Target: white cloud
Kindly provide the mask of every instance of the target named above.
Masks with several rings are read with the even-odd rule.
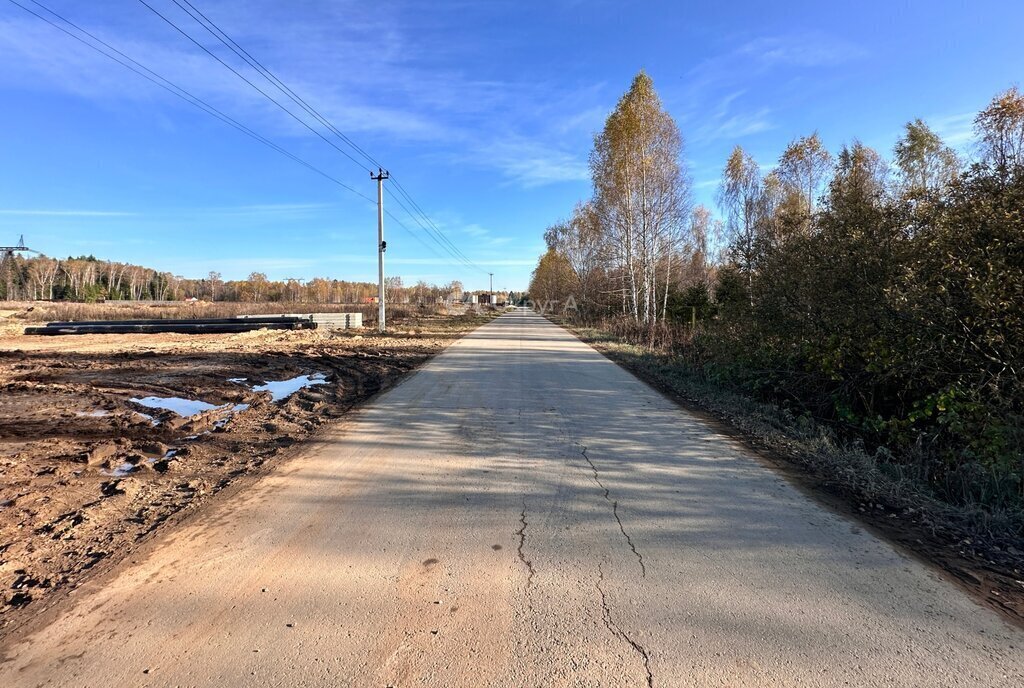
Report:
[[[974,122],[977,112],[969,112],[936,117],[926,121],[941,138],[950,146],[961,149],[970,145],[974,139]]]
[[[462,11],[449,5],[418,14],[407,6],[373,5],[347,0],[303,4],[303,12],[273,0],[227,0],[203,9],[208,16],[342,131],[353,136],[371,152],[384,143],[407,141],[468,158],[525,187],[586,178],[585,163],[550,144],[574,133],[586,141],[605,113],[598,98],[602,83],[567,89],[563,83],[472,78],[463,65],[479,50],[494,49],[463,35],[459,41],[423,40],[422,27],[442,20],[435,15]],[[114,14],[98,4],[76,3],[60,10],[72,21],[270,139],[286,136],[310,138],[311,132],[139,4]],[[184,103],[64,34],[15,8],[15,13],[0,20],[0,82],[38,90],[54,90],[93,100],[101,107],[115,108],[127,101],[156,104],[153,127],[169,128],[167,104],[180,109]],[[158,6],[167,16],[276,99],[299,114],[299,108],[221,46],[176,7]],[[498,132],[509,132],[514,144],[479,144],[494,140]]]
[[[45,209],[0,209],[0,215],[17,216],[62,217],[77,217],[81,218],[94,217],[122,217],[135,216],[136,213],[119,211],[85,210]]]
[[[481,146],[471,158],[475,164],[495,167],[513,182],[525,188],[530,188],[553,183],[586,181],[590,179],[588,163],[576,155],[544,144],[538,141],[521,137],[510,136]]]
[[[806,35],[762,37],[750,41],[739,48],[737,52],[768,66],[787,65],[802,67],[820,67],[837,65],[866,57],[866,51],[856,44],[830,36],[814,33]]]

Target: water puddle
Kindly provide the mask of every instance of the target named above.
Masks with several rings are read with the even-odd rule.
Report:
[[[176,456],[178,449],[170,449],[162,456],[150,457],[146,459],[147,463],[152,466],[156,464],[161,461],[168,460]]]
[[[137,469],[137,465],[130,462],[124,462],[114,469],[107,471],[102,471],[103,474],[115,477],[123,477],[128,475]]]
[[[246,382],[247,378],[242,377],[244,378],[228,378],[227,381],[236,384],[241,384]]]
[[[316,385],[327,384],[326,376],[321,373],[315,373],[311,375],[303,375],[291,379],[278,381],[269,381],[262,385],[257,385],[252,388],[254,392],[270,392],[273,402],[280,402],[302,389]]]
[[[152,397],[131,398],[130,401],[145,407],[149,408],[169,411],[184,418],[190,418],[199,414],[211,411],[217,411],[224,415],[213,423],[215,428],[222,428],[237,414],[250,409],[250,404],[225,404],[219,406],[201,401],[175,397]],[[147,419],[156,427],[161,422],[146,414],[134,412],[138,415]],[[206,432],[185,438],[192,440]]]
[[[170,411],[182,417],[189,417],[218,408],[217,406],[206,402],[175,397],[153,397],[133,398],[128,400],[144,407]]]

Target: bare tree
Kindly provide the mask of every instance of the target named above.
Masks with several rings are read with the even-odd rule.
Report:
[[[208,282],[209,294],[211,301],[216,301],[220,294],[223,284],[221,273],[214,271],[210,271],[207,278]]]
[[[578,203],[570,220],[552,226],[545,233],[545,240],[549,248],[557,251],[565,257],[578,283],[578,294],[579,304],[585,311],[593,308],[596,298],[595,292],[603,272],[603,268],[607,255],[607,246],[598,215],[593,203]]]

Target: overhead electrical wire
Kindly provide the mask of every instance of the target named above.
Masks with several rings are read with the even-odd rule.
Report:
[[[34,4],[118,55],[125,60],[118,58],[15,0],[8,1],[93,50],[205,112],[322,176],[352,193],[372,203],[377,202],[373,199],[302,159],[219,110],[202,99],[158,74],[111,45],[35,0],[30,0]]]
[[[376,200],[352,187],[239,122],[207,102],[154,71],[117,48],[36,0],[29,0],[33,4],[104,47],[111,52],[106,51],[57,23],[15,0],[8,0],[12,4],[98,53],[183,100],[191,105],[310,170],[371,204],[376,205]],[[438,258],[444,258],[425,242],[398,218],[388,213],[398,225]]]
[[[346,151],[339,147],[320,132],[275,99],[225,61],[156,9],[145,0],[137,0],[143,5],[186,38],[254,89],[303,126],[334,148],[340,153],[354,162],[365,170],[370,171]]]
[[[173,0],[171,1],[221,43],[258,73],[273,86],[321,124],[370,164],[383,169],[382,164],[347,136],[250,53],[233,39],[212,20],[188,0]],[[392,174],[391,180],[405,202],[396,196],[394,200],[425,232],[440,248],[464,266],[488,274],[485,269],[477,265],[462,252],[427,215]],[[203,45],[165,15],[156,10],[145,0],[138,1],[258,92],[327,142],[323,135]],[[365,170],[365,166],[350,154],[327,141],[347,158]],[[387,209],[386,214],[401,226],[401,221]]]
[[[338,129],[282,81],[256,58],[235,41],[200,10],[188,0],[171,0],[179,7],[191,16],[212,34],[255,69],[299,106],[310,114],[353,149],[373,166],[381,168],[382,164],[371,156],[350,138]]]

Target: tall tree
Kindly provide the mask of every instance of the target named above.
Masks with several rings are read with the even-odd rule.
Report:
[[[983,159],[994,168],[1005,173],[1024,167],[1024,95],[1014,86],[994,98],[988,106],[978,114],[975,120],[976,133],[979,139]]]
[[[697,284],[702,284],[709,287],[711,283],[710,272],[712,259],[711,252],[715,229],[711,211],[703,205],[698,205],[691,213],[689,234],[691,243],[690,251],[691,263],[691,269],[690,282]]]
[[[782,183],[795,193],[800,200],[808,218],[815,212],[816,200],[822,185],[828,174],[831,164],[831,156],[825,148],[817,132],[808,136],[797,138],[787,146],[780,158],[777,173]]]
[[[919,118],[906,124],[904,134],[897,141],[894,148],[895,162],[900,173],[900,180],[904,193],[912,196],[936,191],[944,187],[956,177],[959,169],[959,162],[955,153],[934,131],[930,129],[924,121]]]
[[[210,271],[208,275],[208,281],[210,300],[212,301],[216,301],[220,294],[223,284],[222,276],[220,272],[214,271]]]
[[[726,224],[731,250],[741,271],[746,275],[749,285],[752,279],[758,246],[758,231],[761,226],[762,203],[764,199],[762,181],[759,167],[755,160],[739,146],[735,146],[724,168],[718,194],[718,200],[726,215]]]
[[[877,203],[885,193],[888,185],[888,166],[876,151],[855,140],[851,145],[843,147],[838,156],[835,173],[830,186],[830,197],[834,205],[837,197],[855,199],[859,202]]]
[[[558,303],[564,306],[572,294],[575,278],[571,267],[565,257],[553,249],[549,249],[546,253],[541,256],[535,269],[532,274],[529,289],[529,295],[536,308],[544,312],[549,312],[558,308]]]
[[[680,164],[682,139],[675,123],[662,106],[649,76],[641,71],[607,120],[603,131],[596,136],[590,163],[595,192],[594,207],[607,232],[623,281],[623,307],[639,322],[653,322],[657,319],[659,304],[659,268],[664,271],[663,286],[667,287],[672,262],[670,257],[678,246],[688,203],[688,188]]]

